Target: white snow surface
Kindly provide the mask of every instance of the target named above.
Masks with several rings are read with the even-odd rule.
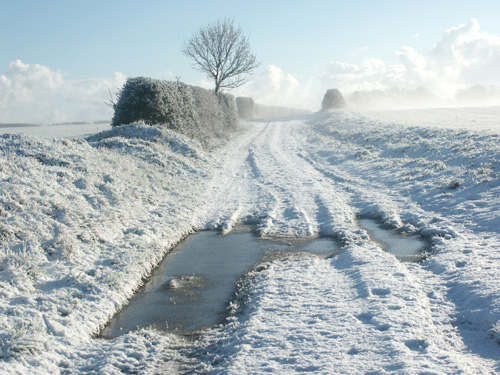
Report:
[[[378,110],[371,110],[363,111],[362,114],[372,120],[376,120],[385,123],[395,123],[416,126],[430,126],[442,128],[465,129],[483,131],[490,130],[496,132],[500,131],[500,106],[491,106],[489,107],[473,107],[469,108],[465,107],[450,107],[427,109]]]
[[[54,139],[46,140],[7,134],[0,138],[0,374],[30,374],[212,373],[217,374],[304,373],[491,374],[500,372],[500,132],[401,125],[380,121],[355,113],[341,111],[314,115],[306,120],[249,123],[226,144],[210,151],[170,130],[134,125],[116,128],[85,140]],[[197,229],[218,229],[227,234],[239,223],[252,223],[262,237],[300,237],[333,236],[344,244],[343,250],[329,259],[300,253],[267,261],[243,278],[226,324],[209,329],[194,341],[148,328],[110,340],[92,338],[122,306],[173,245]],[[358,216],[373,217],[393,229],[422,235],[432,244],[429,256],[421,263],[403,263],[384,250],[356,225]]]
[[[57,137],[60,138],[66,137],[77,138],[83,138],[97,132],[108,130],[112,127],[107,123],[83,123],[81,124],[39,125],[23,127],[16,126],[8,127],[0,127],[0,135],[5,134],[21,134],[34,137],[53,138]]]

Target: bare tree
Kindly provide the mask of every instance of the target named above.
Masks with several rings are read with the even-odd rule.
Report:
[[[236,28],[232,20],[226,19],[222,21],[218,21],[215,25],[209,25],[196,32],[187,43],[183,51],[184,54],[194,60],[195,67],[201,71],[206,73],[208,77],[214,80],[216,95],[222,88],[235,88],[240,86],[245,83],[248,77],[258,66],[255,56],[250,49],[250,45],[248,39],[242,32],[240,28]]]

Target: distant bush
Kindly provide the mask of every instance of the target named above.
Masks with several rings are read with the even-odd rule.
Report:
[[[155,124],[165,126],[193,138],[205,141],[207,137],[220,137],[235,129],[237,125],[236,107],[234,101],[234,97],[223,94],[216,95],[211,91],[198,87],[187,85],[181,82],[165,81],[142,77],[128,79],[121,92],[115,107],[115,111],[112,122],[112,126],[117,126],[142,121],[146,124],[151,125]]]
[[[327,90],[323,98],[322,103],[322,111],[331,109],[342,108],[346,106],[346,103],[344,98],[340,91],[337,89],[331,89]]]

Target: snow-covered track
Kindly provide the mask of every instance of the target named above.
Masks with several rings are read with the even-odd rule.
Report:
[[[464,293],[477,294],[478,290],[470,287],[464,276],[450,285],[448,276],[442,277],[434,257],[422,264],[402,263],[372,242],[356,224],[356,217],[365,215],[377,218],[385,224],[402,230],[420,233],[432,241],[435,253],[450,254],[451,241],[469,232],[452,223],[446,212],[426,211],[428,204],[398,185],[399,176],[411,176],[413,163],[408,159],[404,164],[388,165],[393,159],[385,159],[383,145],[370,144],[370,129],[366,130],[365,140],[360,149],[336,139],[336,126],[350,126],[332,119],[327,126],[316,120],[313,124],[297,121],[248,124],[255,137],[241,153],[247,156],[235,170],[246,171],[235,175],[251,179],[252,211],[243,209],[238,196],[233,196],[227,207],[238,207],[234,215],[226,214],[221,223],[242,221],[251,217],[261,236],[282,237],[334,236],[346,244],[344,250],[330,260],[312,258],[277,261],[253,278],[249,301],[242,316],[225,331],[217,331],[205,338],[202,345],[217,349],[205,359],[201,368],[212,373],[262,373],[270,371],[278,373],[363,373],[373,371],[392,373],[417,373],[423,371],[438,373],[492,373],[498,369],[497,342],[489,337],[495,320],[499,318],[493,279],[489,278],[482,284],[491,295],[482,315],[466,315],[471,303],[463,303]],[[475,341],[457,319],[465,314],[468,324],[475,327],[478,337]],[[372,150],[374,156],[369,159],[364,149]],[[494,262],[495,254],[482,253]],[[209,363],[216,357],[220,361],[216,366]]]

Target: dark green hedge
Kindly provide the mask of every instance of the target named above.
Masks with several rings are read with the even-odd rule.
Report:
[[[121,92],[115,107],[115,111],[112,122],[112,127],[142,121],[146,124],[153,125],[162,125],[196,139],[203,140],[209,137],[220,137],[237,128],[237,118],[234,97],[224,94],[215,95],[213,91],[208,90],[198,87],[187,85],[178,81],[165,81],[142,77],[128,79]]]

